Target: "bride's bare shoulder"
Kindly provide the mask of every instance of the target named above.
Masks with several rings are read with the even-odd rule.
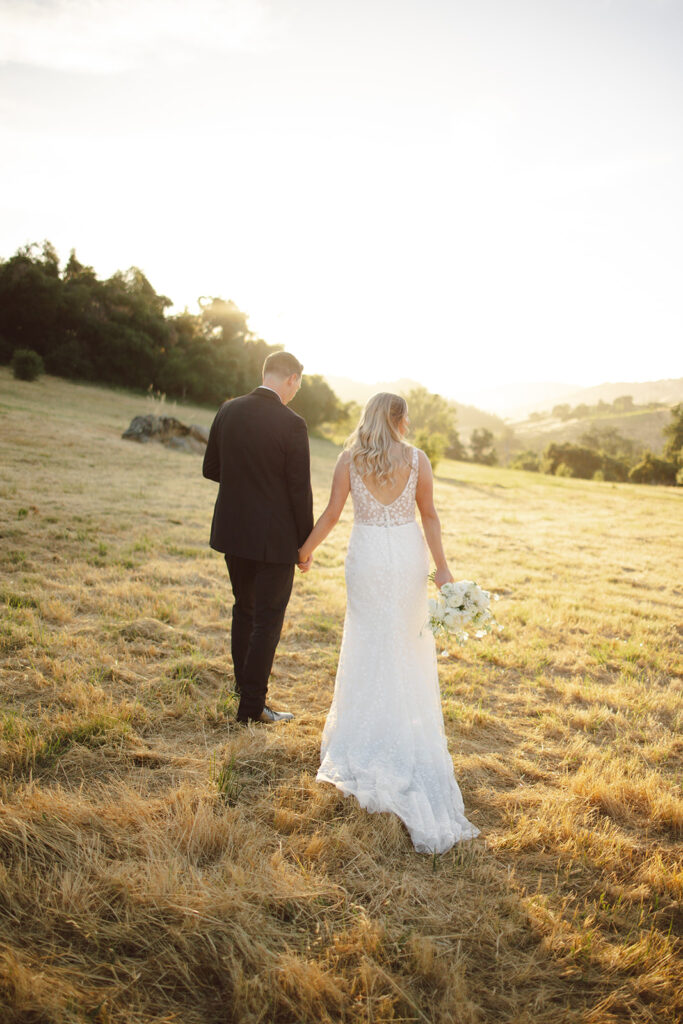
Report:
[[[350,452],[345,449],[338,456],[334,472],[335,478],[342,479],[348,482],[350,481],[350,473],[351,459]]]
[[[423,473],[427,471],[431,472],[431,464],[429,458],[423,450],[415,447],[414,449],[417,453],[417,465],[418,471]]]

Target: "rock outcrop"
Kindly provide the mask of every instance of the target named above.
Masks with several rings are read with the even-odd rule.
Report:
[[[208,438],[208,430],[198,425],[185,425],[173,417],[150,415],[134,417],[126,431],[122,434],[123,438],[141,443],[156,442],[178,450],[204,454]]]

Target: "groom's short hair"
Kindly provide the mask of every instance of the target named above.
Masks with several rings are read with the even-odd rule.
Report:
[[[284,379],[294,374],[301,376],[303,369],[303,365],[290,353],[283,351],[277,351],[268,355],[265,360],[263,366],[263,378],[267,375],[272,375]]]

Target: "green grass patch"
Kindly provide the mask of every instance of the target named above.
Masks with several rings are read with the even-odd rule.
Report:
[[[29,595],[19,594],[12,591],[4,591],[0,593],[0,601],[8,607],[13,609],[26,608],[38,608],[38,602]]]
[[[122,738],[130,732],[130,725],[118,718],[108,715],[96,715],[67,726],[63,726],[43,731],[40,723],[35,723],[16,713],[4,712],[0,718],[0,735],[9,743],[3,758],[5,769],[10,776],[18,772],[25,775],[35,770],[41,771],[51,768],[68,750],[77,745],[95,749]]]

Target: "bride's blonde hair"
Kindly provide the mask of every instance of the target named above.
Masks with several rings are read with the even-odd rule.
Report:
[[[379,484],[393,483],[395,470],[409,461],[407,455],[407,447],[399,430],[399,425],[407,413],[407,402],[400,396],[389,393],[378,393],[367,402],[357,427],[345,443],[345,449],[349,451],[351,460],[360,476],[373,475]],[[397,441],[400,447],[396,447]]]

